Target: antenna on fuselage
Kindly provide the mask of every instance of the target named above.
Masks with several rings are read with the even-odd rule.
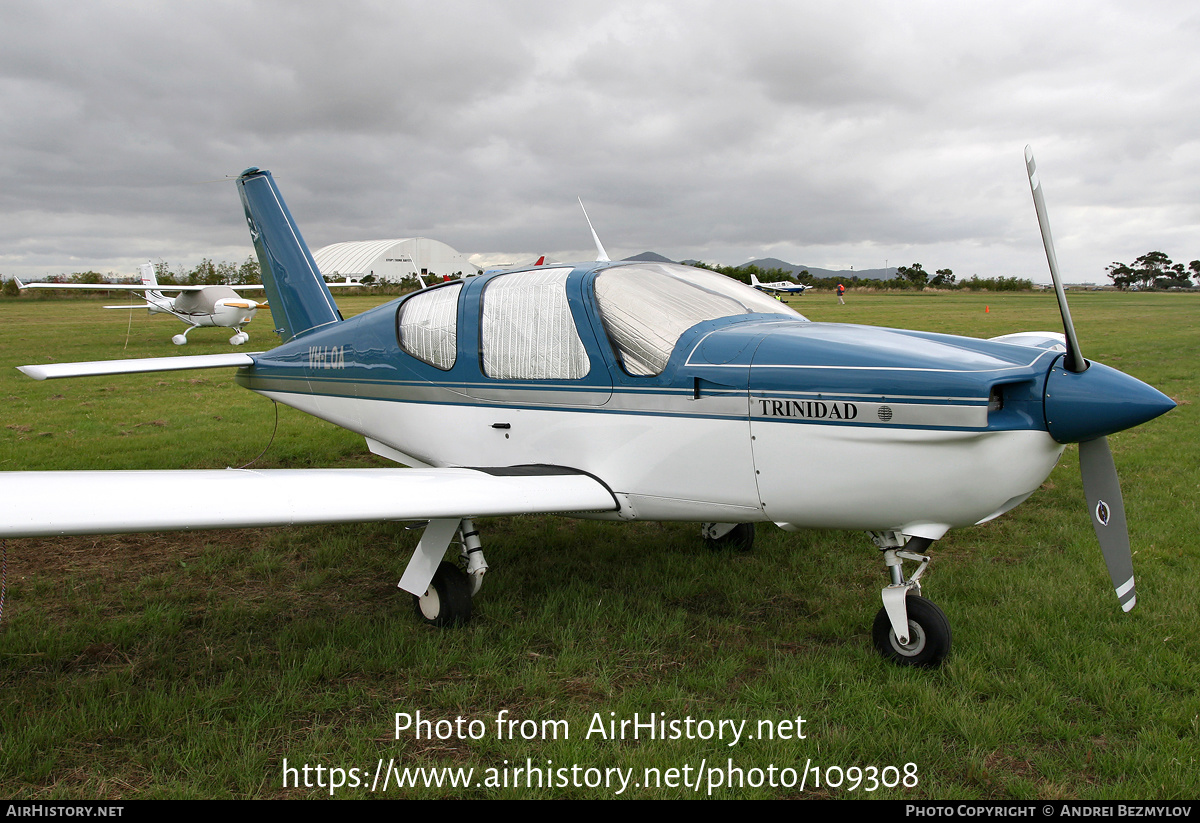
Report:
[[[609,262],[610,260],[589,218],[581,198],[579,198],[579,203],[583,212],[592,234],[597,253],[597,261]]]

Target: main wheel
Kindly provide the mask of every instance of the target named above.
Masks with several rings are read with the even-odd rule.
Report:
[[[442,561],[424,595],[420,596],[413,595],[414,607],[417,616],[430,625],[441,627],[455,626],[464,624],[469,620],[472,608],[471,591],[471,584],[466,575],[455,565],[446,561]]]
[[[706,544],[711,548],[718,549],[728,549],[740,553],[749,553],[753,547],[755,536],[755,525],[751,523],[739,523],[732,530],[718,538],[712,539],[705,537]]]
[[[874,644],[884,657],[900,665],[923,667],[934,667],[940,664],[949,652],[951,644],[951,631],[949,622],[943,611],[929,600],[916,595],[911,595],[906,598],[909,626],[909,644],[900,644],[893,630],[886,609],[881,609],[875,618],[872,635]]]

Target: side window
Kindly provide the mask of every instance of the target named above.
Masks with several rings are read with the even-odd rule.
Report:
[[[590,369],[590,362],[571,315],[565,288],[571,268],[557,268],[509,274],[497,277],[488,283],[484,292],[481,324],[482,338],[483,372],[489,377],[503,379],[577,379],[586,376]]]
[[[462,285],[460,282],[420,292],[402,303],[398,311],[397,322],[397,331],[400,348],[407,353],[439,369],[450,370],[456,361],[457,307]]]

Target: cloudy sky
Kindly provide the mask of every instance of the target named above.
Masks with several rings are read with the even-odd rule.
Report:
[[[1104,266],[1160,249],[1179,262],[1200,258],[1200,7],[1192,0],[1121,2],[708,2],[704,0],[441,2],[26,2],[6,0],[0,9],[0,275],[28,277],[92,269],[130,275],[145,258],[190,267],[204,257],[239,262],[252,252],[231,177],[250,165],[271,169],[311,248],[346,240],[428,236],[489,262],[527,260],[544,253],[563,260],[595,257],[576,199],[581,196],[612,258],[646,251],[731,265],[767,255],[822,268],[872,268],[916,262],[960,275],[1047,277],[1021,153],[1028,142],[1037,156],[1066,280],[1106,281]]]

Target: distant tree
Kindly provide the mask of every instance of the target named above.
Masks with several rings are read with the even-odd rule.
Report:
[[[1106,268],[1106,270],[1115,287],[1121,290],[1127,290],[1133,286],[1136,281],[1136,276],[1132,268],[1125,264],[1116,261]]]
[[[15,278],[6,278],[4,282],[2,289],[0,289],[0,293],[7,297],[14,297],[20,295],[20,289]]]
[[[1105,269],[1116,287],[1122,289],[1137,288],[1156,288],[1191,287],[1193,277],[1200,283],[1200,261],[1193,261],[1185,267],[1183,263],[1175,263],[1162,251],[1154,251],[1137,258],[1132,265],[1119,262],[1115,262]]]
[[[929,282],[930,286],[936,288],[954,288],[956,277],[950,269],[942,269],[937,271],[935,275]]]
[[[1191,286],[1190,276],[1183,263],[1174,263],[1161,277],[1155,279],[1155,288],[1187,288]]]
[[[188,285],[215,285],[219,283],[216,267],[210,258],[205,258],[197,266],[186,274],[186,280]]]
[[[976,274],[969,279],[964,281],[959,285],[966,289],[975,289],[991,291],[1028,291],[1033,289],[1034,285],[1031,280],[1014,277],[979,278]]]
[[[1127,289],[1135,285],[1141,288],[1168,288],[1174,286],[1190,286],[1191,273],[1181,264],[1173,263],[1167,255],[1160,251],[1152,251],[1137,258],[1132,265],[1116,262],[1107,267],[1110,278],[1118,288]]]
[[[248,256],[246,260],[238,267],[233,284],[240,285],[257,284],[261,282],[261,276],[259,264],[256,258],[252,256]]]
[[[77,272],[70,275],[67,279],[67,283],[80,284],[101,284],[106,282],[104,278],[100,273],[93,271]]]
[[[915,263],[910,266],[902,266],[897,269],[897,279],[902,281],[918,289],[923,288],[928,284],[929,276],[920,263]]]

